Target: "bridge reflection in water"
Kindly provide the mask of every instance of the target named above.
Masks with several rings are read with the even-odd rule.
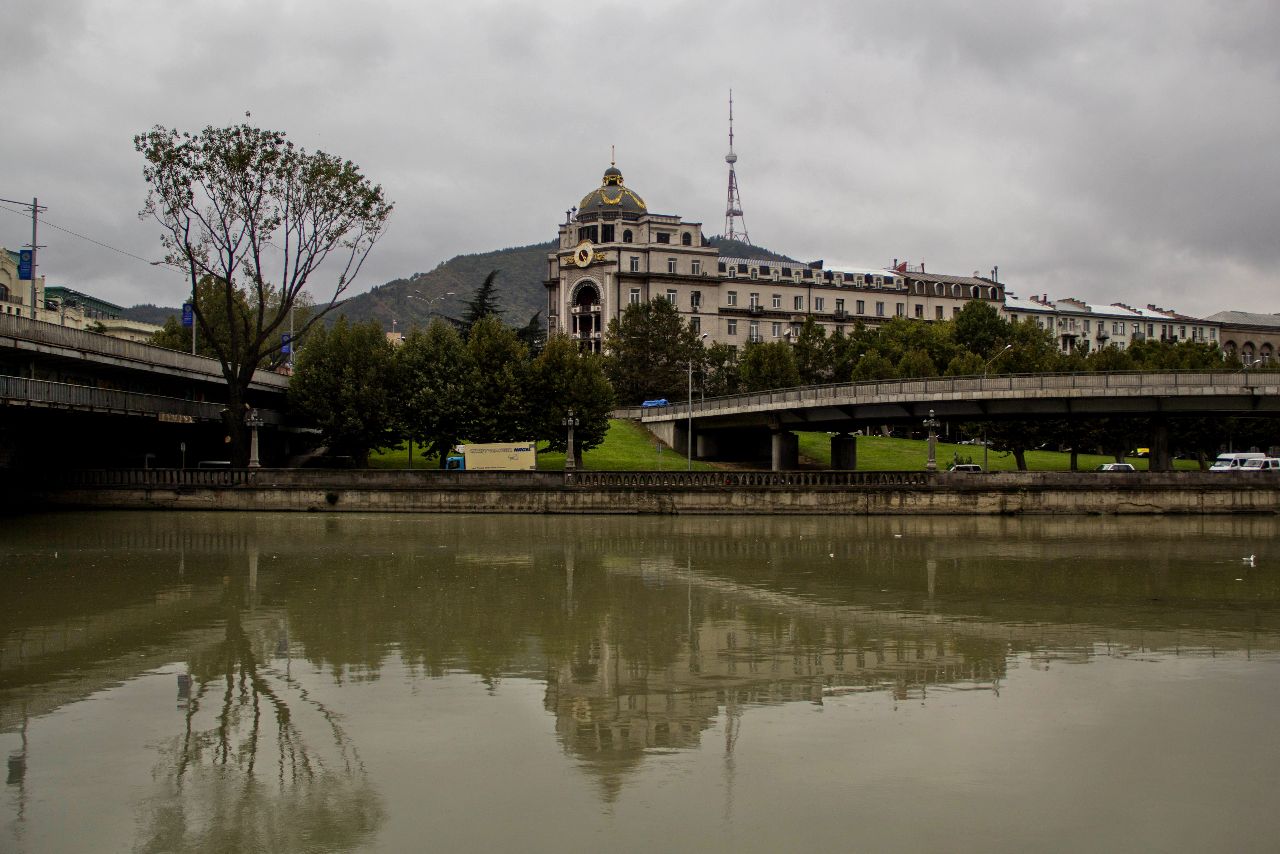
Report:
[[[926,704],[940,693],[1001,691],[1013,668],[1127,655],[1269,657],[1280,651],[1280,581],[1272,574],[1241,571],[1236,551],[1265,548],[1280,531],[1275,518],[1108,519],[892,518],[829,519],[335,516],[143,513],[29,517],[0,547],[11,606],[0,640],[0,730],[7,746],[59,710],[160,672],[175,680],[181,722],[153,743],[155,788],[139,810],[148,840],[163,847],[215,835],[297,828],[299,819],[324,823],[349,844],[371,838],[386,817],[377,779],[367,778],[359,744],[378,735],[371,723],[338,711],[345,692],[392,672],[414,683],[469,672],[492,686],[520,678],[542,683],[556,738],[609,804],[645,763],[664,752],[695,749],[714,730],[730,762],[751,708],[792,703],[820,705],[849,694]],[[21,789],[32,762],[24,747],[11,747],[11,784]],[[214,807],[254,800],[253,821],[242,811]]]

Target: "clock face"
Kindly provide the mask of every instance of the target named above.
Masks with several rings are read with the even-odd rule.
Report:
[[[580,268],[585,268],[590,264],[594,255],[594,247],[590,241],[584,240],[577,247],[574,254],[574,263]]]

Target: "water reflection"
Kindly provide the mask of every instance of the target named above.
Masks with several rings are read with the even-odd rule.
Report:
[[[385,818],[384,798],[361,760],[360,741],[377,736],[363,720],[339,713],[292,672],[302,665],[341,689],[379,681],[390,665],[414,683],[460,672],[474,674],[496,693],[505,679],[530,678],[545,684],[544,708],[554,719],[554,737],[609,803],[648,757],[700,748],[712,730],[729,769],[750,708],[791,702],[820,706],[835,697],[869,692],[889,703],[926,703],[940,692],[999,692],[1013,669],[1122,656],[1272,656],[1280,649],[1280,581],[1266,570],[1280,523],[1271,518],[1121,519],[769,519],[90,514],[70,526],[64,516],[31,518],[0,543],[10,616],[0,637],[0,732],[22,736],[9,758],[8,781],[20,825],[31,763],[24,737],[32,721],[150,674],[166,673],[176,718],[153,742],[152,790],[138,808],[140,849],[160,851],[240,843],[280,850],[314,847],[316,828],[331,848],[351,847],[375,835]],[[1257,568],[1243,566],[1235,553],[1258,554]]]

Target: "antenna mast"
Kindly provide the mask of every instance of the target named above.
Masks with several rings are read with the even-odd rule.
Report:
[[[729,92],[729,151],[725,158],[729,168],[725,227],[724,234],[726,239],[738,240],[750,244],[742,209],[735,169],[737,157],[733,149],[733,107],[732,90]]]

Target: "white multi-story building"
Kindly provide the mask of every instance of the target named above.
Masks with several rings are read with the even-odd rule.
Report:
[[[621,172],[613,165],[605,172],[601,186],[587,194],[559,227],[557,250],[548,256],[548,331],[569,334],[591,349],[599,351],[609,320],[619,317],[626,305],[663,297],[671,301],[695,331],[713,341],[733,345],[786,339],[810,318],[830,332],[847,331],[858,322],[874,326],[896,317],[932,321],[950,319],[970,300],[981,299],[999,307],[1004,297],[1004,287],[991,279],[930,274],[902,263],[878,269],[829,270],[819,261],[809,263],[724,257],[704,237],[700,223],[683,221],[679,216],[651,214],[642,198],[624,184]]]
[[[1174,342],[1186,340],[1218,343],[1221,324],[1210,320],[1194,318],[1152,305],[1137,309],[1122,303],[1096,304],[1073,298],[1051,300],[1045,295],[1022,298],[1007,293],[1002,311],[1011,322],[1034,322],[1037,326],[1052,332],[1060,350],[1065,353],[1094,351],[1109,346],[1124,349],[1136,341],[1151,339]]]

